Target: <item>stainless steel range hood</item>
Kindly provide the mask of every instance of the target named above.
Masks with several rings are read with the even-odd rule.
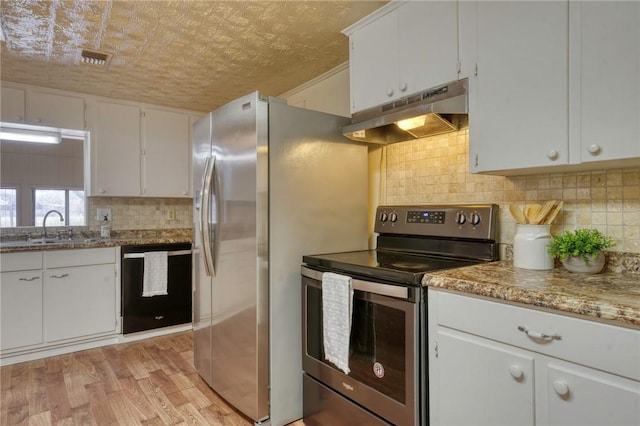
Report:
[[[350,139],[357,141],[381,144],[388,144],[401,142],[455,131],[468,126],[468,102],[467,91],[468,79],[463,79],[429,89],[406,97],[400,100],[363,111],[353,115],[351,124],[343,128],[343,134]]]

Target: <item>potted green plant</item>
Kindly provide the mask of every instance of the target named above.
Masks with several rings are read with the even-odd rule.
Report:
[[[572,272],[593,273],[597,273],[601,271],[604,266],[605,260],[603,250],[614,246],[614,242],[610,237],[606,236],[596,229],[577,229],[573,232],[569,231],[552,237],[552,241],[548,248],[548,252],[555,258],[560,259],[565,268]]]

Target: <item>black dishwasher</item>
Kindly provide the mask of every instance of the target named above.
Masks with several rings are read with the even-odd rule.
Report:
[[[123,330],[124,334],[192,322],[192,252],[190,243],[174,243],[172,244],[155,244],[136,246],[123,246],[121,250],[121,270]],[[167,294],[143,298],[144,259],[146,252],[167,251]]]

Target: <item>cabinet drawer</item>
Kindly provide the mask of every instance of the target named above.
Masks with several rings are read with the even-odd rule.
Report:
[[[116,249],[112,247],[110,248],[97,248],[87,249],[65,250],[45,252],[44,262],[46,268],[91,265],[116,263]]]
[[[27,270],[42,269],[43,261],[42,252],[20,252],[18,253],[8,253],[0,255],[0,271],[5,272]]]
[[[640,381],[640,330],[636,330],[519,307],[496,302],[442,292],[430,292],[430,297],[437,296],[437,316],[436,320],[439,325],[462,331],[519,347],[606,371]],[[542,338],[536,337],[536,332],[556,337]]]

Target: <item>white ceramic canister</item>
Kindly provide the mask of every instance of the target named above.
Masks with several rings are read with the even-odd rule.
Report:
[[[550,225],[527,225],[517,224],[513,248],[513,265],[519,268],[541,270],[548,270],[553,269],[554,265],[553,257],[548,253],[547,249],[552,240],[550,232]]]

